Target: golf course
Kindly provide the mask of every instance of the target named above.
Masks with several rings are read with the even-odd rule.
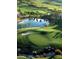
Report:
[[[62,11],[61,13],[62,9],[62,1],[60,0],[17,0],[17,59],[62,59]]]

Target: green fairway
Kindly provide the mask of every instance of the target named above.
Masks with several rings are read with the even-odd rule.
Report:
[[[26,28],[18,29],[17,32],[20,33],[26,32],[29,31],[36,31],[41,32],[39,31],[50,32],[54,32],[52,31],[57,32],[62,32],[53,28],[57,27],[55,26],[51,26],[53,27],[48,26],[50,27],[42,27],[44,28],[40,27],[36,27]]]
[[[62,44],[62,40],[61,40],[61,31],[57,30],[52,27],[43,27],[42,29],[41,27],[33,27],[33,28],[23,28],[23,29],[18,29],[18,40],[20,42],[23,43],[23,44],[26,43],[28,41],[34,45],[38,47],[45,47],[45,46],[52,45],[52,46],[55,46],[57,47],[60,48]],[[31,31],[32,33],[28,35],[22,36],[21,33],[27,33],[28,31]],[[21,41],[22,41],[22,42]],[[23,42],[24,42],[24,43]]]
[[[21,0],[18,0],[20,2],[17,4],[19,6],[17,8],[18,11],[23,14],[25,15],[29,15],[31,12],[33,15],[30,16],[34,16],[34,17],[37,16],[39,14],[39,15],[45,15],[49,13],[52,13],[51,11],[55,10],[56,9],[56,10],[61,10],[61,2],[57,2],[57,1],[51,1],[51,0],[35,0],[35,1],[34,0],[22,0],[22,1]],[[48,3],[48,2],[50,2]],[[50,11],[50,10],[52,10]],[[30,4],[30,5],[29,5]],[[20,10],[20,11],[19,10]]]

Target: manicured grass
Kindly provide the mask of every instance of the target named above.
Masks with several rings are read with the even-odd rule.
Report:
[[[62,56],[61,55],[58,55],[54,56],[55,57],[51,59],[62,59]],[[17,56],[17,59],[30,59],[24,56]],[[31,59],[49,59],[47,57],[41,58],[34,58],[34,57]]]
[[[59,39],[53,39],[50,44],[55,47],[58,48],[62,48],[62,39],[60,38],[61,39],[57,38]]]
[[[54,10],[56,7],[57,10],[61,10],[61,7],[59,6],[52,5],[48,4],[44,4],[40,2],[38,3],[39,2],[35,2],[32,4],[38,7],[47,7],[49,9]]]
[[[32,0],[30,1],[31,5],[33,5],[33,6],[29,6],[27,1],[25,1],[26,3],[21,3],[20,6],[18,5],[17,9],[20,10],[21,13],[28,15],[29,13],[28,12],[32,12],[35,13],[33,14],[34,15],[34,14],[41,14],[41,15],[48,14],[49,13],[49,9],[53,11],[55,8],[56,10],[61,10],[61,3],[55,2],[54,1],[53,2],[48,1],[49,3],[43,3],[46,2],[46,0],[44,1],[44,0],[35,0],[35,1],[32,1]],[[36,7],[39,7],[39,8],[36,8]],[[35,6],[34,8],[33,6]],[[24,5],[24,4],[26,4]]]
[[[17,59],[29,59],[27,57],[23,56],[17,56]]]
[[[35,59],[49,59],[47,58],[32,58]]]
[[[56,59],[62,59],[62,56],[61,55],[57,55],[53,58]]]
[[[54,32],[52,31],[57,32],[62,32],[60,31],[52,28],[55,28],[57,26],[52,27],[54,26],[50,27],[36,27],[26,28],[18,29],[17,32],[20,33],[30,31],[37,31],[41,32],[39,31],[50,32]]]
[[[49,45],[49,40],[45,37],[39,34],[32,34],[28,36],[30,37],[29,38],[30,42],[31,42],[39,47],[41,47]]]
[[[61,31],[55,29],[51,29],[54,27],[44,27],[42,28],[38,27],[35,27],[31,28],[26,28],[18,29],[18,32],[19,34],[17,35],[19,36],[19,35],[20,34],[22,33],[25,32],[32,31],[34,33],[31,33],[31,34],[27,36],[28,35],[22,36],[24,38],[22,38],[21,39],[21,34],[18,38],[18,42],[19,42],[23,43],[24,44],[23,42],[26,42],[27,44],[27,39],[29,41],[36,46],[40,47],[44,47],[50,45],[50,43],[53,47],[54,46],[58,48],[61,48],[62,46],[61,32]],[[22,42],[21,42],[21,41],[22,41]]]

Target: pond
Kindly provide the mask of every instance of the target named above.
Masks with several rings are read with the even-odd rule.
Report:
[[[49,21],[44,19],[31,19],[27,18],[29,19],[25,19],[19,22],[18,22],[17,26],[18,30],[19,28],[23,28],[34,27],[44,27],[49,25]]]

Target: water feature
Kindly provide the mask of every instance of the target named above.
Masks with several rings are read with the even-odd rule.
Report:
[[[44,27],[49,25],[49,21],[48,20],[40,19],[25,19],[23,20],[19,22],[18,22],[17,26],[18,30],[19,28],[23,28],[34,27]]]

